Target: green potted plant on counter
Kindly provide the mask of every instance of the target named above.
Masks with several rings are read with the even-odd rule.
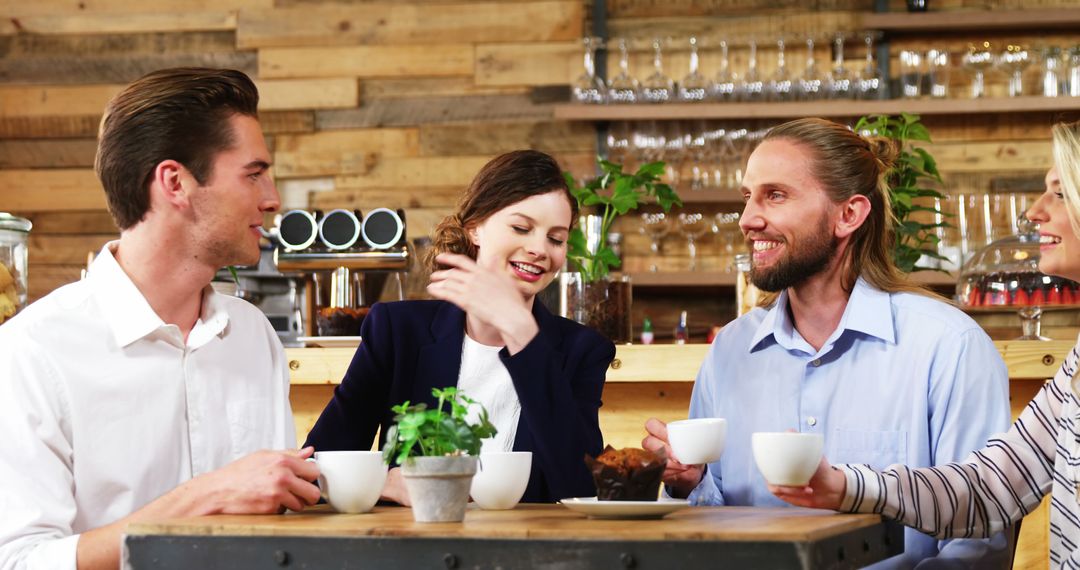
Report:
[[[596,213],[582,216],[581,221],[570,233],[567,256],[573,272],[563,274],[560,283],[560,311],[563,316],[595,328],[617,343],[631,342],[632,336],[630,316],[632,290],[628,278],[611,280],[611,269],[620,267],[621,261],[606,241],[614,220],[653,199],[665,213],[673,206],[681,206],[682,202],[675,191],[660,180],[665,171],[665,163],[660,161],[644,164],[632,173],[623,172],[622,165],[598,158],[601,174],[580,187],[570,173],[564,173],[567,183],[581,210],[595,209]]]
[[[935,159],[926,149],[916,146],[916,142],[931,142],[930,134],[918,115],[902,113],[898,116],[874,115],[861,117],[855,126],[855,132],[891,138],[897,143],[899,154],[893,168],[886,174],[892,210],[896,220],[896,240],[893,252],[895,264],[906,273],[927,270],[945,271],[941,268],[918,265],[921,259],[949,260],[938,252],[939,239],[938,230],[950,226],[944,219],[944,215],[932,200],[944,200],[945,196],[933,186],[943,183]],[[919,221],[918,216],[930,216],[930,222]]]
[[[396,463],[400,465],[412,505],[415,522],[454,522],[463,520],[472,478],[476,472],[481,440],[495,435],[496,430],[483,406],[468,398],[455,387],[433,388],[432,393],[438,400],[437,408],[429,410],[425,404],[412,405],[407,401],[392,408],[395,413],[394,424],[389,428],[383,450],[383,460],[389,464]],[[468,408],[473,405],[479,406],[478,420],[474,422],[467,420]],[[449,404],[449,413],[444,409]]]

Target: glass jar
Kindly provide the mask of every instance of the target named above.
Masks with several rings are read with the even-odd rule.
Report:
[[[0,324],[11,317],[27,303],[27,293],[28,234],[33,224],[29,220],[0,211]]]
[[[1017,223],[1017,234],[996,240],[979,250],[963,267],[957,285],[957,301],[969,310],[984,311],[1017,310],[1021,319],[1023,334],[1019,340],[1048,340],[1040,335],[1040,317],[1044,309],[1073,308],[1080,304],[1080,284],[1070,280],[1041,273],[1037,267],[1040,256],[1038,226],[1022,216]]]

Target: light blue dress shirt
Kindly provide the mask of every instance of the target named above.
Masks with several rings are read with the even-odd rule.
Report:
[[[1010,425],[1007,369],[991,340],[973,320],[954,307],[925,295],[883,292],[858,279],[838,327],[818,351],[795,330],[784,291],[770,310],[757,308],[724,327],[711,345],[695,383],[688,417],[726,417],[728,425],[727,443],[721,460],[709,465],[704,479],[689,497],[697,505],[787,506],[770,493],[752,458],[751,439],[753,431],[795,431],[824,434],[826,458],[832,463],[864,463],[880,470],[893,463],[921,467],[962,460],[972,451],[981,448],[992,434],[1005,431]],[[1006,542],[1002,535],[988,541],[965,540],[939,541],[912,529],[905,529],[905,555],[888,560],[887,567],[909,567],[929,556],[956,557],[952,562],[983,563],[1002,556]]]

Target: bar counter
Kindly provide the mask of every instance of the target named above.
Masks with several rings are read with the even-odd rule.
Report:
[[[185,568],[264,568],[268,567],[397,569],[404,568],[498,568],[502,569],[671,568],[690,569],[723,567],[768,568],[857,568],[899,553],[903,543],[902,529],[874,515],[856,515],[801,509],[729,507],[690,507],[656,520],[595,520],[557,505],[521,505],[506,511],[483,511],[472,505],[462,523],[414,523],[409,508],[377,506],[371,514],[339,515],[322,506],[303,513],[255,516],[214,516],[131,524],[124,541],[124,568],[129,570]]]

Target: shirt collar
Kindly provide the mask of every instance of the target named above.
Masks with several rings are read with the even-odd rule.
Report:
[[[161,331],[169,338],[180,339],[178,326],[166,323],[160,318],[117,261],[113,253],[119,242],[113,241],[106,244],[90,266],[87,277],[95,297],[101,305],[103,318],[107,323],[119,347],[125,347],[141,339]],[[200,317],[188,337],[188,345],[195,347],[204,344],[214,336],[223,334],[229,319],[222,299],[208,284],[204,290]]]
[[[847,330],[860,332],[895,344],[895,325],[893,317],[890,294],[872,287],[860,277],[857,280],[845,307],[844,313],[837,327],[824,346],[830,345]],[[757,349],[761,343],[769,337],[786,349],[802,348],[809,349],[809,344],[797,337],[788,309],[788,291],[784,289],[756,329],[749,345],[751,352]]]

